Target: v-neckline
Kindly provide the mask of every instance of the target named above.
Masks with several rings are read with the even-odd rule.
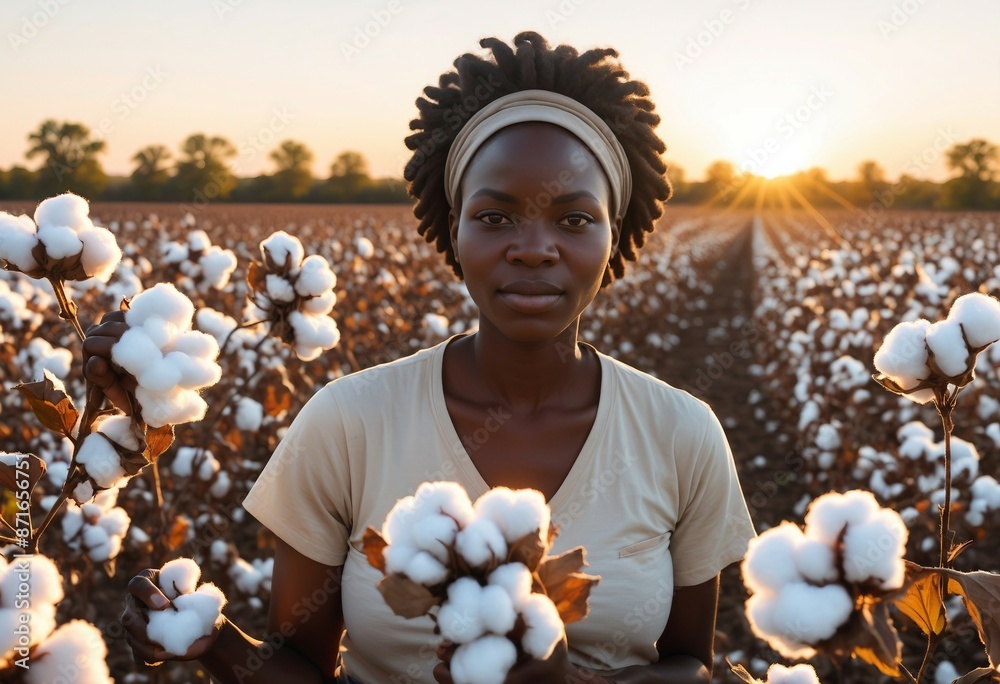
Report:
[[[446,348],[453,341],[470,333],[461,333],[452,336],[438,345],[434,352],[431,370],[430,403],[440,434],[445,439],[446,453],[454,454],[455,462],[465,478],[470,497],[474,500],[491,489],[467,452],[458,434],[448,410],[443,385],[443,361]],[[587,342],[579,341],[594,351],[600,362],[601,373],[600,388],[597,411],[592,425],[585,441],[564,480],[548,502],[549,507],[555,512],[577,488],[577,484],[592,462],[598,443],[604,438],[615,393],[612,386],[615,380],[610,361]]]

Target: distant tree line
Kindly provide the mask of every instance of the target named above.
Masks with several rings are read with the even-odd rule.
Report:
[[[138,151],[132,158],[134,169],[129,177],[110,177],[104,171],[98,158],[105,148],[104,141],[93,137],[89,129],[82,124],[47,120],[29,135],[28,160],[41,157],[41,165],[33,171],[18,165],[0,172],[0,199],[41,199],[68,190],[92,199],[117,200],[201,202],[216,200],[263,202],[380,203],[409,202],[402,179],[375,179],[370,176],[366,160],[360,153],[345,150],[332,161],[328,178],[315,178],[310,169],[315,156],[304,143],[286,139],[268,154],[275,172],[254,177],[237,177],[230,164],[237,155],[237,148],[227,138],[199,133],[189,136],[181,146],[177,157],[164,145],[150,145]]]
[[[0,172],[0,199],[39,199],[68,190],[93,199],[198,202],[218,200],[256,202],[409,203],[402,178],[372,179],[365,159],[359,152],[344,151],[333,160],[326,178],[314,178],[310,169],[315,156],[304,143],[286,139],[268,154],[275,171],[254,177],[237,177],[230,166],[238,151],[227,138],[199,133],[189,136],[181,146],[177,158],[163,145],[149,145],[133,155],[134,169],[129,177],[108,177],[97,156],[106,150],[104,141],[94,137],[84,124],[47,120],[28,136],[27,160],[40,159],[42,164],[34,171],[18,165]],[[686,181],[684,169],[670,164],[667,173],[676,190],[672,202],[727,206],[801,206],[805,201],[815,206],[864,206],[878,204],[885,208],[1000,209],[1000,149],[982,138],[955,144],[944,153],[949,170],[956,174],[942,184],[903,174],[894,182],[888,181],[882,168],[872,160],[861,162],[855,180],[831,181],[820,167],[783,177],[779,182],[765,182],[761,177],[737,171],[730,162],[718,161],[710,165],[703,181]]]

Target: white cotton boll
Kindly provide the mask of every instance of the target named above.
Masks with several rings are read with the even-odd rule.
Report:
[[[177,477],[190,477],[193,471],[193,460],[198,450],[193,447],[182,446],[177,449],[175,457],[171,465],[171,470]]]
[[[177,351],[172,351],[166,355],[165,362],[171,364],[176,370],[179,377],[175,385],[184,390],[195,390],[216,384],[221,378],[221,367],[215,362],[214,358],[201,358]],[[140,381],[148,389],[155,389],[144,383]]]
[[[142,415],[146,423],[151,427],[161,427],[168,424],[178,424],[200,420],[204,417],[207,410],[207,402],[194,392],[176,388],[167,393],[155,393],[140,386],[135,389],[136,397],[142,408]]]
[[[121,261],[122,253],[113,234],[107,229],[95,226],[81,230],[77,235],[83,246],[81,261],[85,273],[106,284]]]
[[[168,562],[161,567],[159,578],[159,586],[168,599],[174,600],[179,594],[188,594],[194,591],[201,574],[200,567],[190,558],[178,558]]]
[[[426,313],[423,318],[424,326],[434,335],[438,337],[446,337],[450,335],[449,326],[449,321],[445,316],[433,313]]]
[[[321,349],[329,349],[335,346],[339,341],[340,333],[334,320],[326,316],[317,316],[305,314],[300,311],[292,311],[287,318],[294,331],[296,344],[310,347],[317,347]]]
[[[43,244],[47,255],[53,259],[62,259],[79,254],[83,248],[83,244],[73,229],[67,226],[56,225],[39,226],[36,236],[39,242]]]
[[[779,664],[773,664],[768,668],[767,675],[766,684],[820,684],[820,682],[814,668],[810,665],[806,664],[799,664],[789,667]]]
[[[197,311],[194,320],[199,330],[208,334],[216,340],[216,346],[222,343],[232,330],[233,331],[237,326],[237,322],[232,318],[209,307],[203,307]]]
[[[16,217],[5,212],[0,212],[0,260],[8,261],[21,271],[31,271],[38,268],[38,264],[32,254],[33,249],[37,243],[36,226],[29,216],[23,215]]]
[[[815,440],[815,444],[819,449],[827,451],[833,451],[839,449],[842,443],[838,429],[834,424],[824,424],[819,427]]]
[[[508,550],[505,538],[499,527],[491,520],[487,518],[475,518],[457,533],[455,541],[455,547],[458,553],[472,566],[481,566],[493,560],[505,558]]]
[[[512,604],[516,611],[520,612],[529,599],[532,592],[532,574],[524,564],[516,562],[514,563],[507,563],[499,566],[489,575],[488,584],[502,587],[511,598]]]
[[[437,623],[443,637],[456,644],[463,644],[473,641],[484,634],[485,628],[481,620],[481,598],[483,589],[476,580],[468,577],[460,577],[447,587],[448,598],[440,607],[437,618]]]
[[[741,567],[745,584],[752,592],[779,591],[784,585],[802,580],[796,562],[797,550],[805,540],[802,530],[796,524],[789,522],[783,523],[762,533],[750,542]]]
[[[447,568],[442,562],[426,551],[420,550],[409,561],[404,572],[413,581],[426,586],[432,586],[442,583],[447,579],[449,572]]]
[[[158,316],[184,329],[189,328],[194,312],[194,307],[190,300],[172,285],[167,283],[159,283],[137,295],[131,302],[131,307],[125,314],[126,322],[132,327],[142,326],[150,316]]]
[[[413,530],[415,518],[415,496],[408,496],[398,499],[387,515],[380,532],[389,545],[400,545],[415,546],[413,539]]]
[[[177,242],[170,242],[163,245],[162,250],[161,249],[163,261],[169,264],[176,264],[187,260],[188,256],[188,246]]]
[[[202,271],[202,277],[206,286],[216,289],[221,289],[227,285],[237,265],[237,258],[232,251],[222,249],[216,246],[211,246],[202,256],[199,261]]]
[[[92,525],[86,525],[83,531],[83,536],[82,545],[93,562],[102,562],[108,560],[116,554],[120,545],[120,538],[115,538],[119,541],[117,546],[112,544],[112,539],[106,530],[101,527]]]
[[[293,302],[296,298],[296,293],[291,283],[285,278],[278,274],[270,273],[266,275],[266,288],[267,296],[274,302],[288,303]]]
[[[543,538],[548,538],[550,523],[550,510],[543,495],[539,491],[531,489],[512,490],[505,487],[496,487],[478,498],[473,507],[477,514],[490,519],[501,529],[507,542],[512,543],[531,533],[540,532]]]
[[[257,432],[260,428],[263,420],[264,412],[263,405],[259,402],[248,397],[242,397],[238,400],[235,415],[235,422],[238,429],[253,432]]]
[[[306,299],[301,303],[301,310],[306,313],[319,316],[324,316],[330,313],[335,305],[337,300],[336,295],[333,291],[328,291],[319,296]]]
[[[921,437],[928,440],[932,440],[934,436],[934,431],[919,421],[910,421],[899,428],[896,433],[897,439],[901,442],[911,437]]]
[[[93,625],[83,620],[71,620],[54,631],[32,655],[30,668],[24,671],[24,680],[26,684],[52,684],[56,682],[66,681],[66,672],[72,673],[72,681],[76,684],[111,684],[112,681],[107,663],[107,648],[100,631]]]
[[[106,418],[99,423],[97,431],[105,435],[116,443],[129,450],[138,450],[140,445],[139,437],[135,434],[131,417],[123,415],[114,415]]]
[[[211,485],[209,490],[213,497],[221,499],[227,495],[231,486],[231,482],[229,476],[224,470],[218,473],[215,481]]]
[[[111,352],[112,360],[121,367],[134,376],[139,375],[148,364],[162,358],[161,352],[141,327],[128,329],[113,346]]]
[[[890,378],[904,389],[910,389],[929,376],[930,370],[927,364],[927,352],[925,344],[925,336],[931,325],[929,321],[921,319],[916,321],[900,323],[888,333],[874,358],[874,365],[877,370]]]
[[[295,283],[295,290],[301,297],[316,297],[321,296],[334,287],[336,283],[336,277],[325,258],[318,255],[311,255],[302,262],[302,266]]]
[[[23,581],[24,569],[27,570],[29,587],[27,593],[31,596],[31,606],[40,606],[44,604],[54,605],[63,599],[62,577],[53,561],[43,555],[35,555],[31,557],[19,559],[16,564],[8,566],[0,578],[0,608],[15,608],[16,597],[19,592],[18,587]]]
[[[853,611],[854,603],[850,595],[845,588],[838,584],[832,584],[821,587],[817,587],[803,583],[794,583],[784,587],[776,596],[773,619],[779,635],[792,640],[813,644],[831,637],[838,628],[847,621]]]
[[[974,292],[959,297],[952,306],[948,315],[948,320],[954,320],[961,324],[970,345],[976,348],[986,346],[1000,339],[1000,301],[993,297],[979,292]]]
[[[843,562],[846,579],[851,582],[864,582],[871,579],[879,581],[880,589],[889,590],[900,588],[905,577],[905,568],[903,559],[908,533],[907,528],[898,513],[889,509],[882,509],[866,521],[850,525],[844,537]]]
[[[367,238],[362,236],[355,239],[355,247],[358,255],[363,259],[368,260],[374,255],[374,247],[371,241]]]
[[[109,535],[114,535],[122,538],[127,532],[131,521],[130,517],[124,509],[117,507],[103,514],[98,522],[100,527],[107,531]]]
[[[198,476],[202,481],[207,481],[213,477],[216,472],[218,472],[221,466],[217,460],[211,452],[206,451],[204,453],[198,469]]]
[[[292,270],[297,270],[303,261],[304,251],[302,244],[296,237],[290,235],[284,231],[277,231],[260,243],[262,257],[270,256],[271,261],[280,266],[287,265]]]
[[[463,644],[456,649],[450,662],[450,673],[456,684],[503,684],[509,671],[516,662],[517,654],[515,645],[503,636],[488,635],[469,643]]]
[[[805,536],[833,545],[846,525],[863,522],[871,518],[881,509],[873,493],[862,490],[852,490],[844,494],[832,492],[820,496],[811,503],[805,518]]]
[[[192,251],[204,251],[209,248],[211,242],[206,232],[202,230],[196,230],[190,232],[187,237],[188,245]]]
[[[943,320],[935,323],[928,328],[926,336],[927,346],[934,355],[934,361],[944,374],[950,377],[960,376],[969,369],[969,352],[964,341],[961,328],[955,320]]]
[[[47,225],[56,225],[67,226],[75,230],[80,230],[92,224],[89,218],[89,205],[86,199],[72,193],[68,192],[44,200],[37,206],[34,215],[35,223],[40,226]]]
[[[237,558],[229,568],[227,573],[241,592],[248,594],[256,594],[263,579],[263,575],[258,571],[249,563],[241,558]]]
[[[516,621],[517,614],[515,610],[512,598],[503,587],[496,585],[488,585],[482,589],[480,601],[481,620],[486,631],[501,635],[507,634],[513,629]]]
[[[428,552],[438,560],[444,563],[448,561],[448,549],[453,543],[458,530],[458,524],[453,518],[440,514],[422,515],[418,524],[414,525],[412,532],[412,537],[417,547],[424,551]]]
[[[419,551],[416,547],[405,543],[395,542],[397,543],[391,543],[383,549],[383,556],[387,574],[404,573],[413,559]]]
[[[801,577],[813,583],[820,584],[837,581],[839,575],[833,548],[823,541],[808,538],[804,538],[795,550],[795,565]]]
[[[93,485],[88,481],[84,481],[77,485],[73,490],[72,497],[76,502],[84,502],[94,498],[94,492]]]
[[[160,358],[152,361],[136,378],[140,386],[149,392],[162,393],[167,392],[179,384],[183,376],[181,371],[177,364],[166,358]]]
[[[413,510],[421,517],[430,514],[443,514],[455,519],[460,526],[464,526],[474,518],[474,512],[472,504],[465,489],[459,483],[447,481],[423,482],[416,491],[413,502]]]
[[[68,502],[61,523],[61,527],[63,534],[63,540],[69,542],[75,538],[81,531],[85,522],[81,510],[73,501]]]
[[[525,652],[537,659],[543,660],[549,657],[557,644],[564,635],[564,625],[554,604],[546,595],[537,593],[531,595],[521,611],[526,627],[521,644]]]
[[[121,465],[121,459],[110,441],[100,434],[92,433],[84,439],[77,455],[77,463],[85,468],[88,476],[102,488],[118,487],[130,477]]]

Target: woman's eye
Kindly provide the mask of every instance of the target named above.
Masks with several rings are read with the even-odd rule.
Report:
[[[489,213],[487,214],[480,214],[476,218],[491,226],[500,226],[505,225],[506,219],[504,215],[496,213]]]
[[[578,228],[583,228],[593,222],[592,218],[586,215],[580,214],[576,214],[565,217],[563,220],[567,223],[569,227]]]

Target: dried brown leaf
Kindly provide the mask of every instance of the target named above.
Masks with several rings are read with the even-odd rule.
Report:
[[[441,604],[443,599],[432,594],[428,588],[411,580],[401,573],[393,573],[384,577],[378,582],[377,586],[385,601],[396,615],[407,618],[418,617],[424,615],[433,607]]]
[[[951,684],[995,684],[1000,682],[1000,673],[994,668],[985,667],[983,668],[978,668],[954,680]]]
[[[176,516],[169,530],[165,532],[162,538],[164,545],[168,551],[174,551],[187,541],[190,522],[185,517]]]
[[[377,529],[369,525],[363,534],[362,543],[362,551],[365,555],[370,565],[385,574],[385,570],[384,549],[388,544]]]
[[[899,668],[902,646],[888,613],[887,604],[879,600],[876,604],[865,604],[860,611],[859,630],[856,635],[853,655],[878,668],[882,673],[892,677],[899,677],[901,673]]]
[[[70,438],[73,430],[79,417],[79,413],[70,398],[64,390],[56,386],[54,377],[47,369],[42,380],[36,382],[17,384],[14,388],[24,395],[36,416],[43,426]]]
[[[762,682],[754,677],[741,665],[733,665],[727,658],[726,661],[734,675],[747,684],[762,684]]]
[[[33,454],[24,454],[27,460],[17,459],[11,464],[0,462],[0,485],[14,492],[23,491],[25,476],[27,480],[27,490],[30,492],[38,481],[43,477],[46,471],[46,464],[42,459]]]
[[[145,456],[150,463],[154,462],[172,445],[175,436],[173,425],[168,424],[157,428],[151,428],[146,431],[146,443]]]
[[[907,562],[907,582],[902,596],[893,601],[897,608],[908,617],[926,634],[940,634],[946,626],[946,615],[942,601],[940,574],[924,572],[922,566]]]
[[[584,619],[589,611],[589,597],[591,589],[599,582],[601,577],[578,572],[586,564],[584,547],[580,546],[553,557],[544,558],[537,571],[545,592],[554,603],[564,623],[567,624]]]
[[[525,565],[531,572],[535,572],[550,547],[547,543],[543,541],[539,532],[537,531],[525,535],[511,544],[508,550],[507,562],[519,562]]]
[[[949,591],[962,596],[967,610],[979,632],[980,638],[983,643],[991,666],[996,667],[1000,661],[1000,575],[983,571],[967,572],[960,572],[952,570],[937,570],[949,578],[948,587]]]

